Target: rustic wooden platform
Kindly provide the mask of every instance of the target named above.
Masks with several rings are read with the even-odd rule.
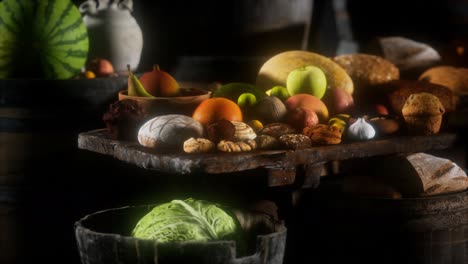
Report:
[[[295,151],[291,150],[256,151],[241,153],[220,153],[220,152],[205,154],[163,153],[140,145],[136,142],[129,142],[113,140],[108,137],[105,129],[101,129],[78,134],[78,148],[112,156],[128,163],[147,169],[170,173],[186,174],[195,173],[205,173],[218,174],[236,172],[260,168],[265,168],[269,173],[271,186],[287,185],[293,183],[298,165],[305,165],[307,172],[316,173],[313,164],[322,164],[326,162],[401,153],[421,152],[436,149],[444,149],[455,145],[457,134],[445,133],[429,136],[405,136],[362,142],[345,143],[337,145],[314,147]]]

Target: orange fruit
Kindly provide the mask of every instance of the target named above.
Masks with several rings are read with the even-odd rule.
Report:
[[[223,119],[230,121],[243,121],[242,112],[238,105],[232,101],[228,99],[220,97],[216,97],[202,101],[193,112],[192,118],[206,126],[216,121]]]

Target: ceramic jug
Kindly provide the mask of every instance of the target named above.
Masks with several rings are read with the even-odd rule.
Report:
[[[131,13],[133,10],[133,0],[88,0],[80,5],[79,9],[82,14],[84,22],[87,26],[90,46],[89,51],[88,58],[91,59],[98,57],[108,59],[113,65],[116,72],[122,73],[127,71],[127,64],[129,64],[132,70],[136,70],[139,64],[143,45],[143,34],[137,22]]]

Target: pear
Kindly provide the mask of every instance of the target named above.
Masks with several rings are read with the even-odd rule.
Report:
[[[129,75],[128,80],[128,95],[130,96],[149,97],[154,97],[149,93],[147,92],[139,80],[133,73],[130,68],[130,64],[127,64],[128,71]]]

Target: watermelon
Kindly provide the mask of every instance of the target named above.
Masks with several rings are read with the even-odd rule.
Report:
[[[2,0],[0,4],[0,78],[34,78],[57,79],[68,79],[78,74],[86,62],[89,46],[87,29],[77,8],[70,0]]]

